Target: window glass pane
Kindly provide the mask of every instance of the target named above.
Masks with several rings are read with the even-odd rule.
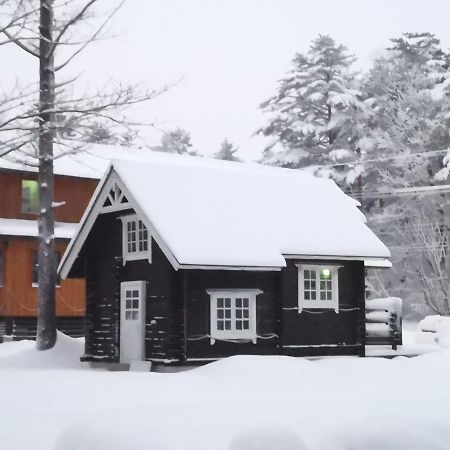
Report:
[[[242,321],[236,321],[236,330],[242,330]]]
[[[219,309],[217,312],[217,315],[218,319],[223,319],[224,317],[224,311]]]
[[[310,300],[310,293],[309,291],[305,291],[304,294],[304,299],[306,300]]]
[[[250,329],[249,328],[249,321],[247,320],[243,322],[243,328],[246,330]]]
[[[229,319],[230,317],[231,319],[231,309],[225,309],[225,318]]]
[[[249,310],[247,309],[248,310],[244,310],[243,313],[244,318],[249,318]]]
[[[225,329],[227,330],[231,330],[231,321],[227,320],[226,322],[225,320]]]
[[[138,318],[138,311],[132,311],[132,320],[137,320]]]
[[[224,330],[224,322],[222,321],[218,321],[217,324],[217,329],[221,331]]]
[[[131,309],[132,305],[132,301],[127,299],[126,302],[126,309]]]
[[[326,300],[326,292],[322,291],[320,293],[320,300]]]
[[[240,308],[241,306],[242,308],[242,298],[236,298],[236,307]]]
[[[38,253],[37,251],[33,251],[32,258],[32,283],[37,285],[38,283],[38,267],[39,269],[38,262]]]
[[[322,280],[326,280],[331,279],[332,276],[331,271],[330,269],[321,269],[320,274],[320,279]]]
[[[237,309],[236,312],[236,318],[238,319],[242,318],[242,313],[244,312],[240,309]]]
[[[140,300],[137,299],[133,300],[133,307],[134,309],[138,309],[139,307],[139,301]]]
[[[139,296],[139,291],[137,290],[133,290],[133,295],[132,293],[133,297],[137,298],[136,297],[138,298]]]
[[[223,308],[224,304],[224,299],[222,298],[218,298],[217,301],[217,307],[219,308]]]
[[[249,300],[248,298],[244,298],[243,300],[243,304],[244,308],[248,308],[249,306]]]
[[[39,209],[39,186],[37,181],[33,180],[22,180],[22,212],[27,213],[38,213]]]
[[[316,291],[311,291],[310,296],[311,294],[311,300],[316,300]]]
[[[126,311],[125,314],[125,318],[126,320],[130,320],[131,318],[131,311]]]
[[[226,308],[230,308],[231,306],[231,299],[229,298],[225,298],[225,306]]]

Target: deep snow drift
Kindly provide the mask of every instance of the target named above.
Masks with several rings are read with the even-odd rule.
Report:
[[[450,449],[450,351],[445,350],[413,358],[400,357],[393,359],[338,357],[311,361],[299,358],[243,356],[230,358],[187,372],[172,374],[96,371],[78,362],[77,358],[82,352],[82,342],[60,335],[56,349],[45,353],[36,353],[31,342],[0,344],[0,380],[2,387],[2,419],[0,423],[0,441],[3,448],[22,450],[106,450],[313,450],[346,449],[431,450]]]

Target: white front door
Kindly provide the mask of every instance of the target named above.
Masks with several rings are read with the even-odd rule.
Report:
[[[121,296],[120,307],[121,311],[120,322],[120,362],[128,364],[132,361],[145,359],[145,309],[146,287],[145,281],[121,282]]]

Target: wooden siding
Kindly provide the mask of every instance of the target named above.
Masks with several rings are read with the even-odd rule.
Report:
[[[37,240],[30,238],[12,238],[0,237],[0,246],[5,257],[4,276],[4,283],[0,290],[0,317],[34,317],[37,312],[37,288],[32,286],[33,252],[37,250]],[[61,286],[56,289],[56,310],[57,316],[83,316],[85,309],[85,284],[83,279],[70,279],[61,282]],[[65,242],[56,242],[56,249],[62,255],[67,245]]]
[[[63,176],[55,176],[55,201],[60,202],[65,202],[65,204],[55,209],[55,221],[70,222],[74,223],[79,221],[97,185],[98,180],[87,179]],[[27,219],[31,220],[36,219],[36,214],[24,213],[21,212],[22,180],[37,180],[37,174],[28,172],[6,171],[0,170],[0,190],[1,194],[0,209],[0,218],[6,218]]]
[[[322,264],[326,265],[335,264],[339,265],[339,314],[332,309],[315,309],[298,311],[298,264],[312,265],[312,261],[288,260],[286,268],[282,270],[281,277],[282,318],[281,322],[282,326],[280,343],[283,353],[293,355],[349,354],[360,354],[363,350],[363,341],[365,333],[364,324],[365,279],[363,262],[353,261],[314,261],[314,264]]]
[[[273,354],[277,353],[280,302],[279,289],[280,272],[223,271],[209,270],[186,270],[186,300],[187,304],[186,317],[186,360],[208,358],[214,359],[237,354]],[[249,342],[236,342],[216,340],[212,345],[210,338],[210,297],[206,289],[231,289],[229,288],[258,289],[264,291],[256,297],[256,324],[257,340],[256,344]]]
[[[145,260],[129,261],[124,265],[121,258],[122,252],[122,224],[118,217],[122,215],[128,215],[130,210],[118,213],[102,214],[97,220],[86,243],[78,264],[78,270],[85,260],[87,285],[86,333],[86,355],[90,357],[118,361],[119,352],[120,282],[142,280],[147,282],[146,297],[146,317],[145,348],[146,358],[166,360],[179,359],[181,343],[180,333],[181,325],[181,311],[179,285],[179,275],[172,267],[156,243],[152,239],[152,264]]]

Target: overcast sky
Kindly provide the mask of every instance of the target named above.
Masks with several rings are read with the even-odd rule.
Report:
[[[372,58],[389,43],[388,39],[405,31],[429,31],[435,33],[442,41],[444,48],[450,48],[450,0],[128,0],[114,22],[114,29],[120,35],[112,40],[96,44],[76,60],[64,75],[83,72],[83,81],[91,86],[101,86],[112,80],[142,81],[149,87],[156,87],[172,80],[183,78],[178,86],[139,112],[141,118],[158,121],[163,128],[183,127],[191,133],[194,147],[203,153],[215,153],[225,136],[239,145],[243,156],[250,159],[257,158],[265,143],[261,138],[251,136],[266,120],[257,105],[276,90],[276,82],[286,71],[295,52],[307,50],[311,40],[319,34],[329,34],[358,56],[360,68],[368,67]],[[16,67],[15,75],[24,76],[30,69],[26,57],[17,58],[16,53],[10,50],[2,55],[9,60],[3,65],[3,73],[10,67]],[[157,143],[160,135],[154,132],[145,136],[151,144]]]

